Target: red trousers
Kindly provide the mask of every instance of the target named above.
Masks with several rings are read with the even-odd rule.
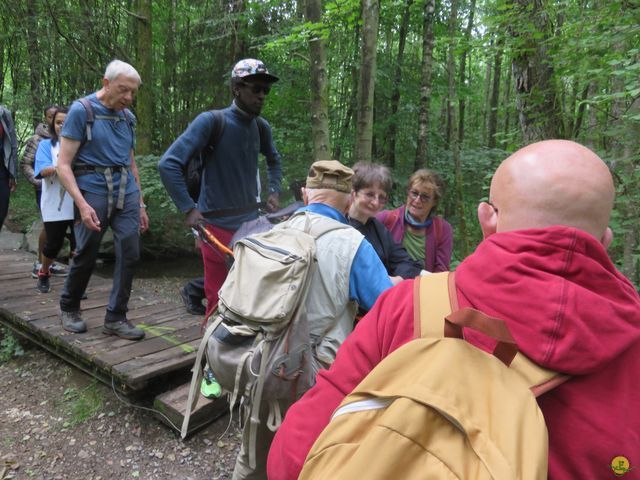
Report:
[[[204,267],[204,289],[207,302],[206,317],[208,318],[216,307],[218,302],[218,293],[226,277],[228,272],[224,253],[219,251],[217,247],[201,241],[201,251]],[[216,226],[211,225],[207,225],[206,228],[211,233],[224,245],[228,245],[233,237],[234,231],[226,230]]]

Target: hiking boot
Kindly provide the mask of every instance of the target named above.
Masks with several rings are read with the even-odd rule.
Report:
[[[119,321],[105,321],[102,332],[107,335],[116,335],[121,338],[131,340],[139,340],[145,337],[145,332],[141,329],[136,327],[127,320],[126,319]]]
[[[60,311],[60,317],[62,324],[63,329],[70,332],[75,333],[84,333],[87,329],[86,324],[80,315],[80,311],[70,311],[72,312]]]
[[[204,306],[200,303],[194,300],[193,297],[189,296],[185,288],[183,286],[180,290],[180,294],[187,311],[189,313],[193,315],[204,315],[206,310]]]
[[[54,262],[50,267],[51,276],[52,275],[58,277],[66,277],[68,274],[68,269],[62,265],[58,263]]]
[[[45,273],[41,271],[39,271],[37,277],[38,278],[36,288],[42,293],[48,293],[50,290],[50,273]]]

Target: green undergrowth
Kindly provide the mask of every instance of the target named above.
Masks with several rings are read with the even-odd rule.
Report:
[[[0,327],[0,363],[5,363],[16,357],[22,356],[24,354],[24,350],[16,336],[11,331],[4,327]]]
[[[103,409],[103,398],[100,392],[99,393],[96,379],[87,386],[83,388],[79,388],[75,386],[71,386],[65,389],[61,399],[56,402],[57,406],[64,412],[66,419],[63,424],[63,428],[67,428],[79,424],[94,416]]]

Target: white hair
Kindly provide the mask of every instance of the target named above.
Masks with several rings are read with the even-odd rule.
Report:
[[[141,83],[141,78],[139,74],[135,68],[131,65],[125,62],[116,59],[109,63],[106,68],[104,76],[107,80],[111,81],[115,80],[118,76],[122,75],[128,78],[136,79],[139,84]]]

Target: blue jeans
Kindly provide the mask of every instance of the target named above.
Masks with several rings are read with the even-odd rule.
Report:
[[[101,224],[101,231],[97,232],[87,229],[81,221],[77,222],[74,227],[77,246],[77,253],[74,257],[60,297],[60,307],[62,311],[71,312],[80,311],[80,300],[87,286],[95,266],[100,244],[107,227],[111,227],[114,239],[115,263],[113,283],[106,314],[105,321],[118,321],[126,319],[127,306],[130,295],[135,265],[139,258],[139,234],[140,220],[139,191],[126,195],[123,210],[113,209],[111,218],[107,218],[107,196],[84,191],[84,198],[96,212]]]

